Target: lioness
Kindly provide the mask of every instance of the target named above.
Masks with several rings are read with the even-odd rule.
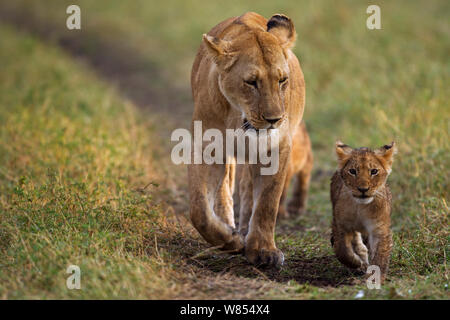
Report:
[[[350,268],[360,269],[365,272],[369,265],[377,265],[381,272],[381,282],[384,281],[387,273],[392,245],[392,239],[390,227],[391,203],[391,193],[386,181],[390,173],[396,148],[394,142],[372,151],[367,148],[352,149],[338,140],[336,147],[339,168],[332,177],[331,186],[331,198],[333,209],[332,231],[331,242],[336,255],[339,261]]]
[[[292,206],[292,211],[303,210],[312,162],[309,139],[302,120],[305,100],[305,87],[303,74],[297,59],[291,50],[295,42],[296,34],[292,21],[284,15],[276,14],[268,20],[255,13],[247,13],[239,17],[229,18],[216,26],[204,37],[192,68],[191,83],[195,107],[192,120],[192,133],[194,128],[194,121],[202,121],[202,126],[205,130],[213,128],[220,130],[226,136],[225,129],[250,128],[256,130],[277,128],[279,132],[279,169],[274,175],[261,175],[262,164],[246,164],[242,170],[239,231],[235,230],[232,195],[234,191],[235,163],[217,164],[192,164],[188,166],[190,197],[190,215],[193,224],[206,241],[225,250],[244,251],[247,258],[251,263],[279,266],[283,264],[284,256],[274,243],[274,230],[281,196],[285,187],[287,175],[297,174],[300,178],[294,193],[298,195]],[[291,149],[298,151],[292,158],[300,161],[291,161]]]

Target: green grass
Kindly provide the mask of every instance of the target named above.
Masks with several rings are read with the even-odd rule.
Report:
[[[79,1],[83,17],[81,34],[88,34],[90,41],[81,48],[88,57],[102,48],[100,43],[118,43],[117,48],[131,48],[130,62],[136,57],[145,62],[140,74],[165,95],[171,95],[167,88],[178,88],[189,98],[189,70],[202,34],[224,18],[252,10],[268,16],[277,12],[284,12],[293,19],[298,33],[296,52],[300,59],[307,84],[307,103],[305,117],[311,137],[316,161],[308,212],[304,216],[279,224],[276,241],[286,255],[287,263],[281,272],[253,269],[239,256],[231,257],[214,252],[191,258],[208,247],[189,226],[175,223],[172,216],[163,214],[174,196],[167,196],[176,185],[178,198],[186,193],[185,181],[170,174],[184,174],[183,169],[170,167],[169,158],[154,142],[157,135],[153,123],[160,120],[160,114],[139,110],[119,96],[118,92],[92,74],[84,64],[76,63],[57,49],[9,29],[1,28],[0,59],[5,67],[0,74],[0,236],[0,296],[7,298],[228,298],[352,298],[360,290],[365,290],[365,298],[448,299],[449,223],[449,174],[450,64],[447,57],[450,51],[449,4],[445,1],[380,1],[383,30],[369,31],[365,26],[367,2],[347,1],[336,4],[324,1],[284,1],[282,5],[272,1],[231,1],[224,3],[167,0],[162,6],[143,1],[125,5],[122,1],[97,2]],[[333,153],[334,141],[339,138],[352,146],[379,146],[396,139],[399,149],[390,180],[393,197],[394,248],[389,279],[383,289],[370,291],[334,259],[328,240],[331,209],[329,198],[329,176],[336,165]],[[21,10],[32,19],[51,25],[54,38],[67,36],[64,26],[64,1],[18,1],[8,4],[10,10]],[[70,264],[79,264],[83,272],[82,291],[70,291],[65,288],[65,269]],[[152,181],[160,182],[160,186],[137,191]],[[170,146],[168,137],[162,144]]]
[[[0,296],[4,298],[113,298],[140,297],[143,291],[149,294],[148,286],[164,279],[157,274],[158,264],[154,257],[142,253],[149,249],[145,239],[154,232],[158,210],[151,195],[137,191],[157,176],[149,160],[150,142],[148,138],[153,135],[150,124],[140,121],[132,107],[117,97],[116,93],[102,84],[82,66],[74,64],[57,49],[40,45],[35,39],[14,33],[10,29],[0,28],[0,58],[4,66],[0,76],[1,88],[0,111],[0,261]],[[83,291],[70,291],[65,288],[66,268],[71,264],[79,265],[82,271]],[[122,282],[124,276],[128,281]]]

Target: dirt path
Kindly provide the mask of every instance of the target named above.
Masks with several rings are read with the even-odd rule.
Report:
[[[143,108],[149,108],[153,111],[175,118],[182,124],[188,124],[191,116],[192,108],[191,95],[189,87],[183,88],[178,88],[172,85],[171,81],[161,68],[154,63],[149,58],[140,54],[138,49],[125,41],[120,41],[120,35],[111,35],[102,29],[89,28],[73,31],[68,29],[62,24],[35,14],[26,7],[17,7],[3,2],[0,6],[0,18],[2,22],[11,24],[18,29],[35,35],[43,40],[59,46],[79,60],[84,62],[102,78],[106,81],[117,86],[123,96],[130,100],[136,105]]]

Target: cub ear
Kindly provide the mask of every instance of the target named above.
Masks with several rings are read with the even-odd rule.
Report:
[[[339,167],[342,168],[347,160],[351,157],[351,154],[353,150],[351,147],[338,140],[339,141],[336,141],[335,149],[338,159]]]
[[[292,48],[295,44],[296,38],[296,33],[294,25],[290,18],[282,14],[275,14],[268,20],[267,25],[267,31],[275,35],[280,40],[282,47],[288,49]]]
[[[394,141],[392,141],[390,145],[385,145],[375,150],[374,151],[375,154],[380,161],[388,172],[389,174],[391,171],[391,169],[394,158],[394,156],[397,152],[397,147]]]

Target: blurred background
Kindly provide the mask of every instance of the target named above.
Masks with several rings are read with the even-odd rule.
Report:
[[[444,0],[422,1],[208,1],[122,1],[0,0],[0,211],[0,259],[3,264],[0,274],[0,296],[4,298],[265,298],[351,298],[364,286],[334,259],[328,242],[331,213],[328,192],[329,179],[336,165],[333,150],[334,141],[339,138],[349,145],[377,147],[395,140],[400,148],[390,180],[394,197],[393,223],[395,246],[391,270],[392,278],[385,290],[366,292],[365,298],[448,298],[448,244],[450,73],[450,3]],[[186,218],[188,205],[185,168],[170,164],[170,131],[177,127],[188,127],[193,107],[190,89],[190,70],[203,34],[228,17],[240,15],[252,10],[268,18],[276,13],[284,13],[294,21],[298,37],[294,51],[300,61],[306,80],[306,109],[304,118],[311,136],[316,161],[307,215],[279,223],[276,241],[287,256],[287,266],[280,272],[254,270],[240,257],[227,257],[215,252],[195,257],[208,247],[191,228]],[[64,269],[69,264],[79,264],[89,280],[79,292],[66,290]],[[367,8],[372,3],[381,7],[381,30],[366,29]],[[66,8],[75,3],[81,8],[81,30],[68,30]],[[247,289],[236,289],[236,282],[244,283]]]

